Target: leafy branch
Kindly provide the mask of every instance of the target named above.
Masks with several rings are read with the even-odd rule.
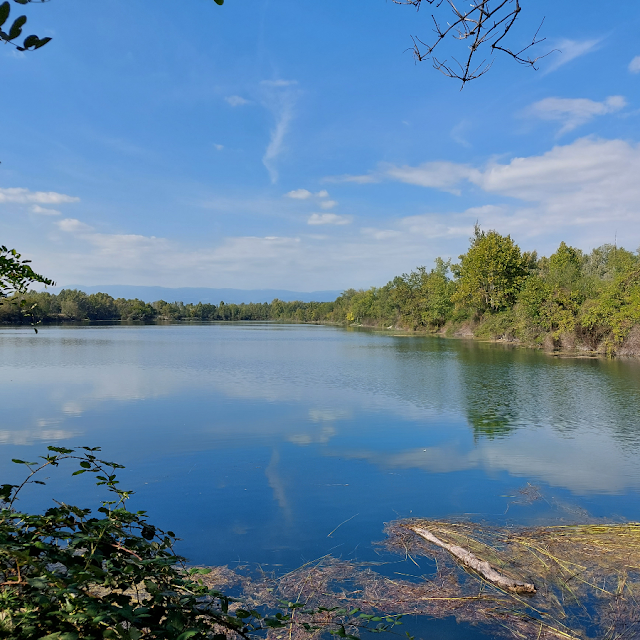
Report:
[[[27,21],[27,17],[24,14],[14,19],[7,31],[2,29],[9,18],[11,11],[10,3],[6,1],[0,5],[0,39],[16,47],[17,51],[34,51],[46,45],[51,39],[50,37],[41,38],[36,35],[30,35],[26,37],[21,45],[16,42],[22,34],[23,28]],[[17,4],[24,5],[37,1],[35,0],[14,0]],[[43,3],[49,0],[37,0],[39,2]]]
[[[8,249],[5,245],[0,245],[0,305],[6,299],[17,294],[22,294],[26,292],[29,285],[36,282],[46,285],[55,285],[54,281],[35,272],[30,265],[31,260],[23,260],[18,252],[14,249]],[[24,315],[31,318],[31,323],[37,334],[36,324],[33,312],[37,303],[29,305],[25,299],[20,299],[19,303]],[[18,299],[12,299],[11,303],[17,303]]]
[[[34,51],[42,47],[51,41],[51,37],[40,38],[39,36],[33,34],[26,37],[20,45],[18,40],[22,34],[25,25],[27,21],[27,15],[21,15],[14,19],[6,31],[2,28],[6,24],[11,12],[10,2],[6,1],[0,5],[0,40],[12,45],[19,51]],[[25,5],[37,2],[42,4],[51,0],[12,0],[18,4]],[[220,6],[224,4],[224,0],[214,0],[215,3]]]

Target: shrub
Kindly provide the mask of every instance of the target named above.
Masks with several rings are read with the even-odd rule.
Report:
[[[150,638],[173,640],[202,639],[222,640],[229,633],[247,637],[252,630],[287,624],[288,616],[279,614],[279,618],[265,618],[256,611],[229,611],[230,599],[220,592],[208,589],[196,578],[204,569],[186,569],[184,558],[174,553],[175,533],[165,532],[150,524],[144,511],[129,512],[124,504],[131,494],[119,488],[115,473],[122,465],[99,459],[94,455],[100,449],[84,447],[78,450],[50,446],[42,464],[13,460],[29,468],[29,475],[21,485],[4,484],[0,488],[0,635],[17,639],[68,640],[108,638],[131,640]],[[75,474],[94,473],[98,485],[104,485],[113,499],[104,501],[96,513],[60,502],[42,514],[30,514],[14,509],[21,490],[29,483],[45,484],[34,477],[46,467],[57,466],[64,460],[80,462]]]

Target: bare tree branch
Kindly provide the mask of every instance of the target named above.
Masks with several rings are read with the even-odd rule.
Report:
[[[460,0],[392,0],[395,4],[410,5],[419,10],[424,1],[438,10],[445,4],[451,11],[454,18],[451,22],[442,23],[432,14],[435,37],[430,44],[412,36],[413,45],[412,50],[416,63],[431,58],[433,67],[448,77],[460,80],[463,88],[466,83],[487,73],[493,64],[493,60],[487,62],[487,56],[497,51],[507,54],[519,63],[537,69],[536,63],[551,52],[532,58],[527,52],[545,39],[538,37],[542,23],[535,33],[530,44],[519,50],[514,50],[502,42],[514,25],[521,11],[520,0],[472,0],[469,9],[460,9]],[[451,62],[446,59],[438,59],[434,54],[435,49],[448,37],[467,42],[468,53],[462,63],[453,57]]]

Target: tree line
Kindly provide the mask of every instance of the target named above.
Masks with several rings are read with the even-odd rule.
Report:
[[[537,252],[523,252],[510,236],[481,230],[477,225],[469,247],[456,264],[438,257],[430,271],[423,267],[396,277],[385,285],[364,290],[348,289],[333,302],[287,302],[276,299],[269,303],[229,304],[186,304],[176,302],[115,299],[104,293],[88,294],[77,290],[63,290],[57,295],[46,292],[17,293],[7,301],[20,304],[0,304],[0,322],[9,323],[79,321],[236,321],[249,320],[327,323],[463,335],[515,341],[532,346],[600,351],[614,354],[634,345],[640,354],[640,254],[607,244],[586,253],[563,242],[550,257],[538,257]]]

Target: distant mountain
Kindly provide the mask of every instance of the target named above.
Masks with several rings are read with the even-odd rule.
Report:
[[[276,298],[285,301],[321,302],[334,301],[343,291],[326,291],[298,292],[286,290],[267,289],[251,290],[224,288],[170,288],[150,286],[120,285],[108,285],[90,286],[74,284],[47,289],[55,294],[64,289],[78,289],[89,294],[101,292],[106,293],[115,298],[140,299],[146,302],[153,302],[159,300],[170,302],[196,303],[200,302],[219,305],[220,301],[238,304],[252,302],[256,303],[269,302]]]

